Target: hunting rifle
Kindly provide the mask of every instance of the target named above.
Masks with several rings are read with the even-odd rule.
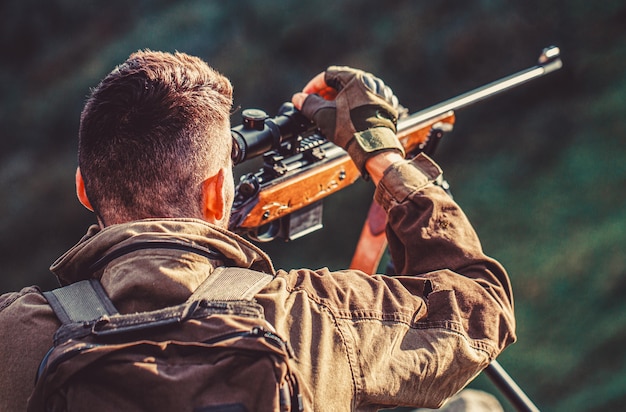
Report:
[[[232,128],[233,146],[232,158],[234,165],[262,156],[263,164],[259,171],[242,175],[236,188],[229,226],[232,231],[247,236],[255,241],[266,242],[276,239],[293,240],[322,228],[322,199],[351,185],[361,176],[346,151],[326,139],[311,121],[305,117],[289,103],[284,103],[275,117],[271,118],[263,111],[258,109],[247,109],[242,112],[243,123]],[[433,153],[441,136],[453,128],[456,110],[505,91],[559,69],[562,65],[557,46],[543,49],[537,65],[410,115],[400,118],[397,125],[397,135],[409,158],[420,152]]]
[[[322,228],[322,199],[354,183],[361,176],[345,151],[327,140],[316,127],[289,103],[285,103],[273,119],[259,109],[247,109],[242,112],[243,121],[241,125],[232,128],[233,146],[232,158],[235,165],[262,155],[263,165],[259,172],[243,174],[237,187],[230,222],[230,229],[258,241],[266,242],[278,238],[293,240]],[[443,133],[452,130],[457,110],[543,76],[562,67],[559,48],[553,46],[543,49],[536,65],[400,119],[397,126],[397,135],[409,159],[421,151],[432,156]],[[386,245],[384,211],[373,201],[351,262],[351,269],[359,269],[371,274],[376,273]],[[518,411],[540,411],[495,359],[485,368],[485,373]]]

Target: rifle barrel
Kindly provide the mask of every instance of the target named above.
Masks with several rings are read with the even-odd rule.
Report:
[[[409,129],[432,118],[443,114],[447,112],[459,109],[492,96],[503,92],[534,79],[545,75],[562,67],[562,62],[559,58],[560,52],[556,46],[545,48],[540,56],[538,65],[529,68],[490,83],[415,113],[404,119],[400,119],[398,123],[398,132]]]

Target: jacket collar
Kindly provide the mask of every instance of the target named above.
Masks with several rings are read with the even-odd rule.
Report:
[[[180,291],[178,299],[183,299],[209,275],[215,265],[231,265],[253,269],[274,274],[274,269],[268,256],[253,244],[233,233],[198,219],[147,219],[103,228],[93,225],[80,241],[53,263],[50,269],[57,277],[60,283],[64,285],[90,278],[100,279],[114,301],[115,295],[134,289],[142,289],[141,293],[158,294],[172,293],[178,287]],[[163,244],[174,245],[174,247],[158,247]],[[214,255],[204,253],[210,250]],[[158,288],[151,284],[159,283]]]

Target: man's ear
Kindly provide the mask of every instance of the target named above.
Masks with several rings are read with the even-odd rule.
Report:
[[[210,223],[216,223],[220,221],[224,218],[226,198],[225,197],[225,169],[222,168],[213,176],[206,179],[202,184],[203,201],[202,208],[204,221],[205,220]]]
[[[76,187],[76,193],[79,200],[82,205],[88,209],[93,212],[93,208],[87,196],[85,188],[84,182],[79,166],[76,171],[75,179]]]

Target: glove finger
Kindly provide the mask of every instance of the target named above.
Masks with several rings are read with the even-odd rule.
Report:
[[[376,77],[369,73],[364,73],[362,77],[362,82],[368,89],[376,94],[383,99],[395,109],[397,109],[400,107],[398,99],[393,92],[393,90],[383,82],[380,78]]]
[[[362,81],[367,88],[371,91],[377,94],[379,94],[379,92],[380,82],[377,82],[375,77],[369,73],[364,73],[362,76]]]
[[[393,95],[393,93],[390,87],[385,84],[380,78],[374,77],[375,82],[377,87],[376,86],[375,92],[380,96],[386,100],[387,102],[391,102],[391,99]]]
[[[316,112],[323,108],[335,108],[336,106],[334,101],[327,100],[320,96],[316,94],[309,94],[302,105],[301,111],[308,119],[313,120]]]
[[[355,69],[350,67],[344,66],[329,66],[325,72],[325,80],[327,85],[335,89],[339,92],[351,81],[358,76],[364,74],[363,70]]]
[[[390,102],[391,105],[399,111],[398,109],[401,107],[398,99],[395,95],[396,94],[392,94],[389,102]]]
[[[395,107],[394,102],[394,97],[397,102],[397,99],[392,90],[390,87],[385,85],[383,89],[382,88],[382,93],[380,93],[386,101]]]

